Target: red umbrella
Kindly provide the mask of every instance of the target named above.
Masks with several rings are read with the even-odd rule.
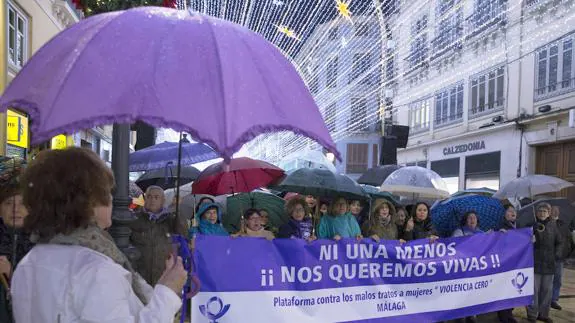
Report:
[[[284,174],[283,170],[273,165],[263,161],[243,157],[241,158],[230,159],[229,163],[221,162],[212,165],[205,169],[194,182],[192,186],[192,192],[195,194],[208,194],[216,196],[218,195],[238,193],[243,192],[250,192],[258,188],[265,187],[273,183],[282,178]]]

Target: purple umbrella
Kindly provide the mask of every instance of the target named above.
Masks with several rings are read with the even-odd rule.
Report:
[[[299,74],[287,58],[262,36],[236,24],[196,13],[156,7],[145,7],[92,16],[75,24],[57,35],[34,55],[10,84],[0,100],[0,112],[10,107],[26,111],[31,117],[32,143],[37,144],[61,133],[68,133],[113,122],[130,123],[140,120],[152,125],[190,133],[194,138],[209,145],[224,158],[229,160],[242,145],[261,133],[288,130],[311,138],[341,159],[315,102]]]
[[[176,164],[178,163],[178,155],[179,143],[175,142],[165,142],[131,153],[130,156],[130,171],[144,171],[163,168],[169,163]],[[182,152],[181,165],[189,165],[218,158],[218,154],[205,144],[199,143],[182,143]]]

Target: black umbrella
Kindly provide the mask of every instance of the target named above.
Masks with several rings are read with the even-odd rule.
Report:
[[[559,217],[564,223],[571,224],[574,219],[575,215],[575,208],[568,199],[564,198],[548,198],[546,199],[540,199],[534,202],[523,207],[518,211],[517,224],[518,227],[528,227],[533,225],[535,221],[535,213],[538,205],[543,202],[548,203],[552,206],[556,206],[560,208],[560,213]]]
[[[135,183],[144,191],[150,186],[154,185],[162,187],[164,189],[168,189],[176,187],[176,181],[178,177],[178,173],[177,166],[168,166],[161,169],[151,170],[143,174]],[[195,180],[199,176],[200,172],[198,169],[192,166],[182,166],[180,172],[179,186],[187,184]]]
[[[285,192],[289,192],[298,193],[304,195],[311,195],[319,197],[343,197],[347,199],[367,199],[370,197],[363,191],[362,187],[353,180],[345,175],[336,174],[328,170],[318,169],[303,168],[297,170],[290,174],[278,185],[273,187],[273,189]]]
[[[381,166],[374,167],[369,169],[361,175],[357,182],[361,184],[376,186],[381,186],[387,177],[396,170],[401,167],[397,165],[385,165]]]

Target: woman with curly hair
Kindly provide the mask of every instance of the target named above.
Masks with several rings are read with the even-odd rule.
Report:
[[[80,148],[67,149],[41,152],[28,167],[21,178],[23,202],[30,214],[24,220],[24,227],[31,232],[37,244],[21,261],[15,271],[12,281],[12,294],[14,318],[19,323],[46,322],[107,322],[172,323],[181,305],[179,294],[188,276],[182,265],[182,259],[171,256],[166,262],[166,270],[153,289],[135,272],[126,256],[118,249],[105,229],[111,225],[113,174],[94,152]]]
[[[289,200],[286,206],[286,212],[290,217],[289,222],[281,226],[278,235],[279,238],[286,238],[303,239],[308,241],[312,241],[316,239],[313,233],[313,226],[311,218],[307,216],[308,213],[306,200],[300,197],[296,197]]]
[[[389,201],[382,201],[374,210],[369,220],[365,222],[362,228],[363,236],[370,237],[377,242],[381,239],[386,240],[396,240],[400,239],[398,227],[395,220],[396,216],[395,208]]]

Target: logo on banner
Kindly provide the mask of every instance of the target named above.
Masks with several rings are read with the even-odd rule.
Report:
[[[217,320],[224,316],[228,312],[230,305],[228,304],[224,305],[222,300],[219,297],[215,296],[210,298],[205,305],[199,305],[199,309],[202,315],[208,319],[210,323],[217,323]]]
[[[520,294],[523,292],[523,288],[526,284],[528,280],[528,276],[527,278],[522,272],[518,272],[516,276],[511,282],[512,284],[517,290]]]

